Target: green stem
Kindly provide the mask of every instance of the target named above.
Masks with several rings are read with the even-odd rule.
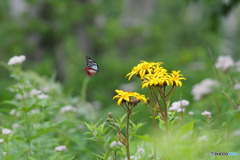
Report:
[[[4,158],[6,160],[10,159],[8,158],[9,156],[9,147],[8,134],[6,137],[6,154]]]
[[[129,147],[130,143],[129,145],[129,123],[131,111],[131,109],[129,109],[127,115],[127,121],[126,134],[126,142],[127,140],[126,144],[127,156],[128,160],[130,160],[130,156]]]
[[[182,127],[184,124],[184,114],[181,109],[181,115],[182,123]]]
[[[28,152],[27,156],[29,157],[31,153],[31,143],[30,134],[29,123],[28,112],[27,107],[28,109],[25,99],[23,95],[23,100],[22,98],[24,107],[25,111],[24,109],[25,122],[25,126],[27,131],[26,130],[27,134],[26,132],[27,135],[27,138]]]
[[[87,86],[90,79],[89,77],[86,77],[83,82],[82,88],[81,91],[81,98],[82,102],[85,102],[86,100],[86,98]]]
[[[153,125],[154,139],[154,151],[153,158],[156,160],[157,155],[156,148],[156,130],[157,126],[155,116],[156,112],[156,108],[154,106],[153,93],[151,89],[150,90],[151,94],[152,106],[153,110],[152,115],[153,121]],[[160,105],[159,107],[161,107]]]
[[[169,141],[169,134],[168,121],[168,112],[167,103],[165,99],[164,100],[164,109],[165,113],[164,111],[165,115],[165,120],[164,118],[165,122],[165,126],[168,139]]]
[[[115,160],[117,160],[117,152],[115,150],[114,153]]]

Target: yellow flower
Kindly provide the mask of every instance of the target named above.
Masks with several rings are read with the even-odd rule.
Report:
[[[170,80],[170,75],[168,75],[167,70],[162,68],[161,70],[156,70],[158,71],[153,74],[150,75],[146,75],[144,78],[146,79],[142,82],[142,90],[145,87],[154,86],[163,85],[165,84],[170,85],[171,81]]]
[[[133,75],[136,74],[138,77],[139,75],[142,80],[144,76],[144,75],[153,73],[155,68],[159,68],[159,66],[163,63],[161,62],[156,62],[158,63],[152,62],[140,61],[141,63],[134,67],[133,68],[131,72],[126,75],[127,78],[129,76],[128,80],[130,80]]]
[[[121,90],[115,90],[117,93],[117,95],[112,98],[115,99],[115,98],[118,99],[117,104],[120,105],[122,101],[130,102],[128,101],[135,99],[143,102],[143,103],[147,102],[147,98],[146,100],[145,95],[142,95],[136,92],[125,92]]]
[[[178,74],[180,73],[180,69],[179,71],[174,71],[176,70],[172,71],[171,78],[170,80],[172,85],[175,84],[176,86],[180,86],[181,87],[182,86],[182,82],[179,80],[186,80],[186,78],[184,78],[182,74]]]

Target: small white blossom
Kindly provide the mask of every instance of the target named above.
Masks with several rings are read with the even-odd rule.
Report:
[[[236,130],[231,134],[234,136],[240,136],[240,129]]]
[[[40,110],[38,109],[34,109],[29,112],[31,114],[35,114],[40,113]]]
[[[3,143],[5,141],[2,139],[0,139],[0,143]]]
[[[188,112],[188,114],[192,116],[193,114],[194,116],[194,112],[192,111]]]
[[[138,160],[138,157],[133,155],[131,157],[130,155],[130,160]]]
[[[200,100],[204,94],[205,95],[206,95],[212,92],[213,91],[213,87],[218,87],[219,85],[219,83],[215,80],[209,78],[207,79],[206,79],[197,84],[194,85],[192,89],[191,94],[194,96],[194,100]]]
[[[21,64],[25,61],[26,57],[23,55],[19,56],[15,56],[11,58],[8,62],[8,66],[9,65]]]
[[[148,156],[149,159],[153,159],[153,154],[151,154],[149,155]]]
[[[72,105],[67,105],[65,106],[60,109],[61,114],[62,113],[68,112],[72,111],[70,112],[76,112],[77,109],[76,108],[71,106]]]
[[[185,100],[181,100],[179,101],[173,102],[170,108],[169,107],[169,111],[175,111],[176,110],[179,114],[179,112],[183,112],[186,110],[182,108],[185,107],[189,105],[189,101]]]
[[[15,99],[20,100],[28,98],[28,95],[25,91],[23,95],[22,95],[19,93],[18,92],[15,96]]]
[[[20,117],[20,113],[15,111],[17,110],[16,109],[12,109],[9,114],[13,116]]]
[[[145,150],[142,148],[138,146],[137,155],[141,157],[142,156],[145,154]]]
[[[197,140],[202,141],[208,141],[208,137],[206,135],[199,137],[199,139]]]
[[[235,91],[236,90],[239,90],[240,88],[240,83],[236,83],[234,86]]]
[[[205,111],[200,114],[204,116],[209,116],[210,119],[211,115],[211,112],[205,110]]]
[[[6,152],[3,152],[3,156],[5,157],[6,156]]]
[[[55,149],[55,151],[57,151],[61,152],[66,150],[67,149],[66,146],[57,146]]]
[[[11,115],[15,115],[16,113],[16,109],[12,109],[9,114]]]
[[[234,62],[232,58],[230,57],[232,56],[227,56],[229,55],[225,56],[219,56],[216,63],[216,68],[219,68],[223,70],[223,71],[227,71],[227,69],[233,66],[234,66]]]
[[[176,116],[175,119],[176,120],[180,119],[180,117],[178,116]]]
[[[178,108],[177,111],[177,113],[185,112],[185,109],[183,108]]]
[[[176,105],[172,105],[169,109],[169,111],[174,111],[178,109],[178,106]]]
[[[37,97],[40,99],[47,99],[49,96],[45,94],[41,93],[43,94],[39,94]]]
[[[30,93],[30,95],[34,96],[37,95],[41,94],[42,92],[41,91],[36,89],[32,89]]]
[[[115,149],[118,147],[123,146],[123,145],[119,140],[118,142],[114,141],[110,144],[110,148]]]
[[[12,130],[5,128],[2,129],[2,134],[4,135],[8,135],[13,132],[12,131]]]
[[[237,61],[235,64],[237,71],[240,72],[240,61]]]
[[[14,123],[12,126],[13,129],[17,129],[19,126],[19,124],[18,123]]]

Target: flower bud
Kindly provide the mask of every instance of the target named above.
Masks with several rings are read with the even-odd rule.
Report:
[[[150,98],[147,98],[147,104],[150,104],[151,100],[150,102]]]
[[[110,118],[113,118],[113,116],[112,112],[109,112],[108,115]]]
[[[112,120],[112,118],[107,118],[106,120],[107,122],[111,122]]]
[[[126,142],[125,138],[123,134],[119,134],[118,140],[123,144],[126,146]]]
[[[140,101],[141,100],[138,100],[134,99],[136,100],[131,99],[129,102],[129,103],[134,105],[134,106],[138,104]]]

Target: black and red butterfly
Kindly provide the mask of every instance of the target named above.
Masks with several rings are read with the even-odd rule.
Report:
[[[88,56],[86,56],[87,66],[85,69],[85,72],[88,77],[90,77],[97,73],[99,70],[97,63],[94,61]]]

